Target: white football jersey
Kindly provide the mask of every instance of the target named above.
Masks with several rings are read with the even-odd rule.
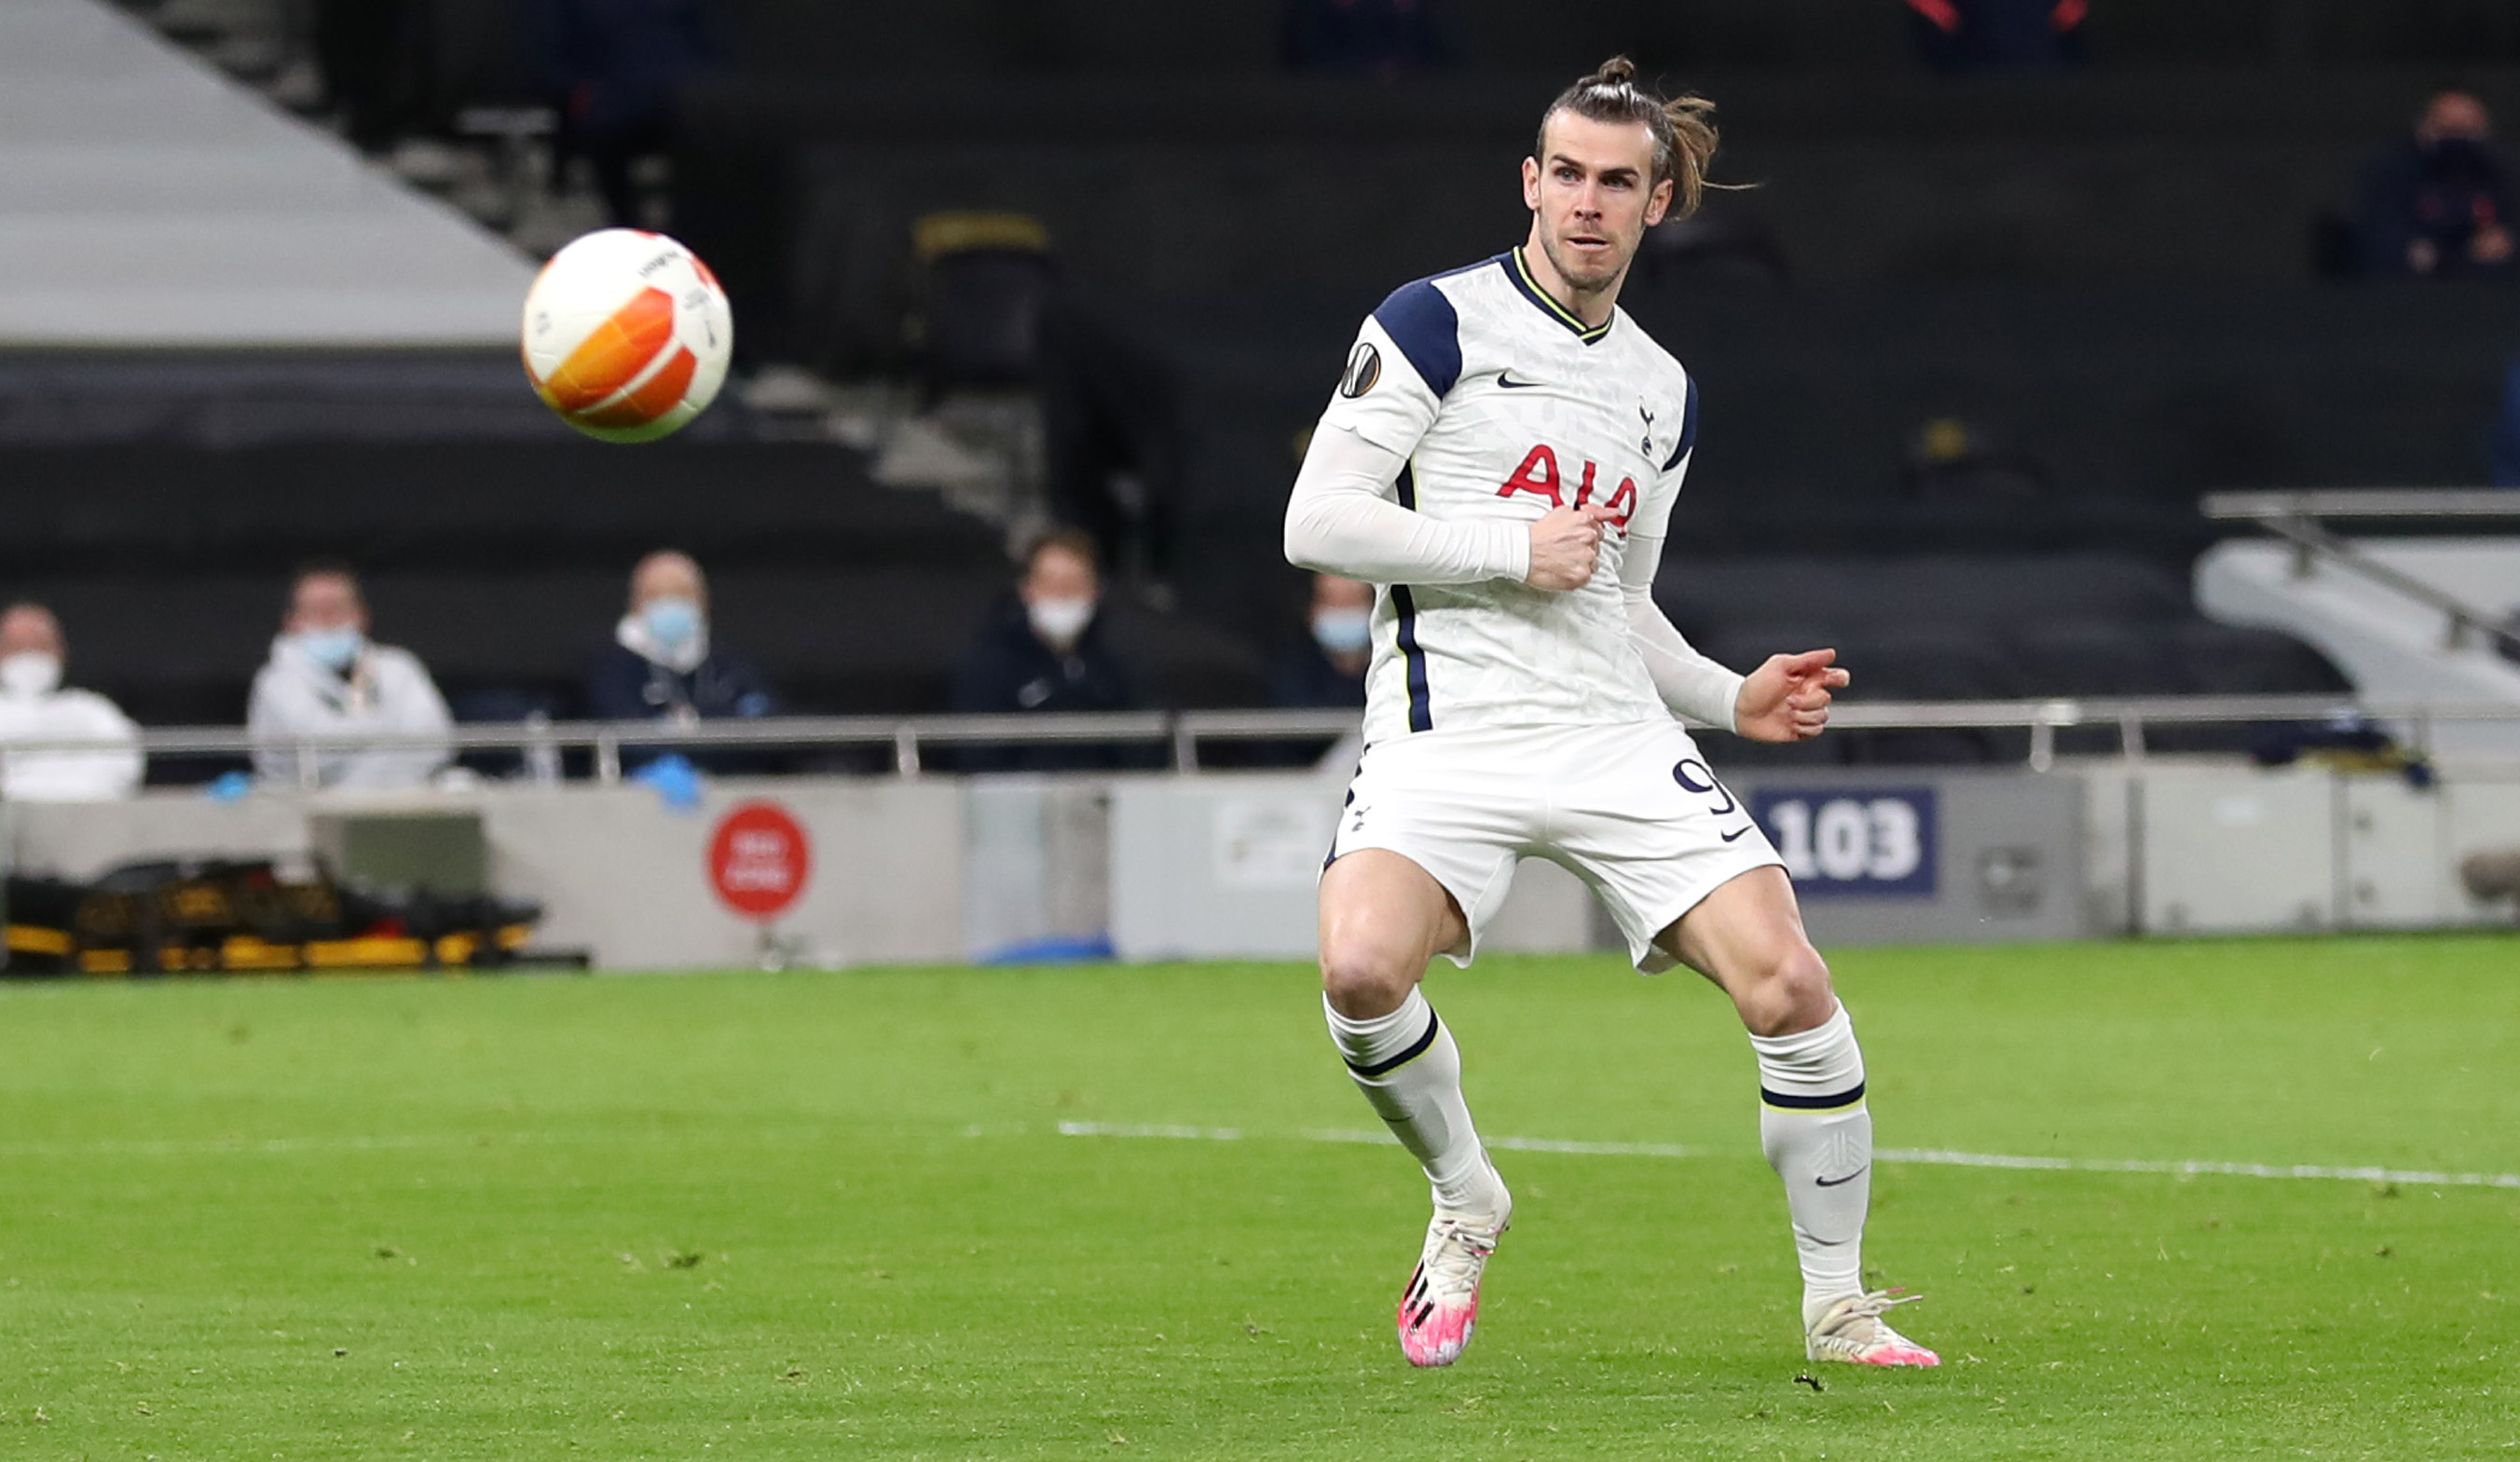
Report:
[[[1532,522],[1555,506],[1599,503],[1619,515],[1605,525],[1597,573],[1583,590],[1553,593],[1504,580],[1446,586],[1378,585],[1365,731],[1368,742],[1444,729],[1658,721],[1670,718],[1631,639],[1619,580],[1628,535],[1662,538],[1694,445],[1698,393],[1685,370],[1623,312],[1591,329],[1536,286],[1517,249],[1466,268],[1410,284],[1391,293],[1362,327],[1322,425],[1343,427],[1408,461],[1389,492],[1401,507],[1438,518]]]

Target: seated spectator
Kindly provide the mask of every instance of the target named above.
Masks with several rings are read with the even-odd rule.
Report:
[[[122,742],[122,746],[76,751],[8,751],[0,761],[0,795],[11,801],[45,802],[101,801],[130,797],[139,785],[144,768],[137,728],[110,699],[91,691],[60,688],[66,648],[56,616],[39,604],[20,602],[0,616],[0,744],[86,740]]]
[[[368,613],[355,573],[345,565],[322,564],[302,569],[294,579],[290,606],[267,662],[253,680],[248,729],[259,737],[369,732],[416,734],[446,731],[452,725],[447,705],[421,662],[407,650],[370,642]],[[320,749],[311,751],[315,786],[388,790],[423,785],[450,759],[449,747],[426,744],[417,746]],[[299,750],[276,747],[255,751],[257,774],[277,786],[303,785]]]
[[[1370,585],[1333,575],[1317,573],[1313,580],[1308,636],[1280,658],[1271,675],[1271,705],[1281,708],[1362,708],[1366,702],[1365,677],[1371,661],[1371,623],[1375,592]]]
[[[1033,547],[1014,598],[995,610],[961,666],[954,685],[953,709],[964,712],[1109,712],[1135,708],[1138,702],[1130,676],[1107,644],[1101,613],[1102,586],[1092,539],[1073,529],[1059,529],[1045,536]],[[1131,763],[1123,748],[1098,743],[1038,743],[966,749],[957,761],[963,769],[977,771],[1110,769]]]
[[[1950,72],[2052,67],[2079,65],[2087,59],[2081,30],[2089,10],[2089,0],[1907,0],[1921,58],[1933,69]]]
[[[779,698],[750,661],[712,640],[706,581],[696,560],[681,552],[661,551],[646,555],[632,571],[627,611],[614,631],[614,642],[600,653],[587,678],[589,713],[604,721],[667,721],[686,729],[706,720],[764,717],[779,713]],[[693,757],[694,761],[722,770],[739,770],[723,758]],[[625,753],[625,765],[634,765],[657,754]]]
[[[2491,129],[2488,110],[2471,94],[2447,90],[2430,100],[2409,140],[2378,157],[2366,174],[2357,226],[2362,273],[2379,277],[2509,277],[2516,255],[2511,226],[2512,198],[2508,172],[2489,144]]]

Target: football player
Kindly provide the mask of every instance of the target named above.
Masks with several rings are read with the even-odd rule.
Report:
[[[1698,427],[1698,389],[1687,372],[1616,305],[1644,230],[1697,204],[1717,140],[1704,100],[1654,96],[1620,57],[1566,90],[1547,110],[1521,180],[1532,228],[1519,248],[1395,290],[1363,326],[1299,471],[1285,520],[1285,555],[1297,565],[1375,584],[1365,750],[1320,885],[1320,945],[1328,1024],[1356,1084],[1430,1178],[1435,1210],[1396,1318],[1403,1352],[1415,1365],[1449,1365],[1471,1338],[1483,1270],[1511,1218],[1511,1196],[1482,1146],[1463,1097],[1459,1048],[1418,987],[1433,955],[1467,965],[1524,856],[1560,863],[1604,901],[1643,972],[1688,964],[1732,998],[1758,1059],[1764,1151],[1784,1183],[1803,1275],[1802,1325],[1812,1358],[1877,1365],[1938,1364],[1883,1319],[1900,1295],[1864,1288],[1860,1256],[1873,1145],[1861,1052],[1776,851],[1710,768],[1683,722],[1781,743],[1819,736],[1847,675],[1828,648],[1774,656],[1744,677],[1694,651],[1655,606],[1649,592]]]

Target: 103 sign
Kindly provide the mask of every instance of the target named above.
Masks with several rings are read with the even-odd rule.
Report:
[[[1752,815],[1773,843],[1803,896],[1884,896],[1927,899],[1936,893],[1938,834],[1936,789],[1928,787],[1756,789],[1750,797]]]

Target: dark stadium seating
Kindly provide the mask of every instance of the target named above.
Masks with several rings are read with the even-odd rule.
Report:
[[[2162,566],[2128,556],[2083,554],[2047,555],[1740,558],[1670,563],[1658,584],[1658,598],[1683,632],[1719,658],[1745,670],[1773,652],[1831,645],[1857,677],[1856,697],[1940,699],[2177,694],[2192,691],[2312,691],[2341,687],[2333,670],[2314,653],[2283,638],[2213,625],[2194,614],[2183,582]]]
[[[938,82],[1061,73],[1132,77],[1260,73],[1279,65],[1281,0],[929,0],[913,6],[865,0],[730,0],[725,7],[740,63],[855,83],[913,74]],[[1916,57],[1904,6],[1862,0],[1611,0],[1553,8],[1540,24],[1526,0],[1428,0],[1462,69],[1488,72],[1540,68],[1577,72],[1614,51],[1630,51],[1648,66],[1718,65],[1848,71],[1911,69]],[[2108,0],[2093,6],[2085,29],[2100,66],[2221,66],[2391,62],[2443,65],[2520,60],[2520,18],[2498,0],[2432,0],[2378,5],[2362,0]]]
[[[758,661],[798,709],[835,713],[938,710],[961,650],[1012,581],[999,533],[922,493],[888,490],[868,480],[861,455],[829,445],[692,442],[629,451],[572,439],[532,442],[297,442],[222,450],[152,444],[10,449],[0,496],[14,531],[0,541],[0,594],[52,603],[68,630],[72,681],[108,691],[143,722],[234,722],[275,629],[291,567],[310,557],[346,557],[365,570],[379,637],[418,651],[452,697],[577,712],[577,683],[586,663],[609,638],[635,557],[662,545],[691,551],[710,572],[720,635]],[[1162,704],[1249,704],[1262,681],[1257,652],[1206,627],[1114,602],[1114,629]]]

